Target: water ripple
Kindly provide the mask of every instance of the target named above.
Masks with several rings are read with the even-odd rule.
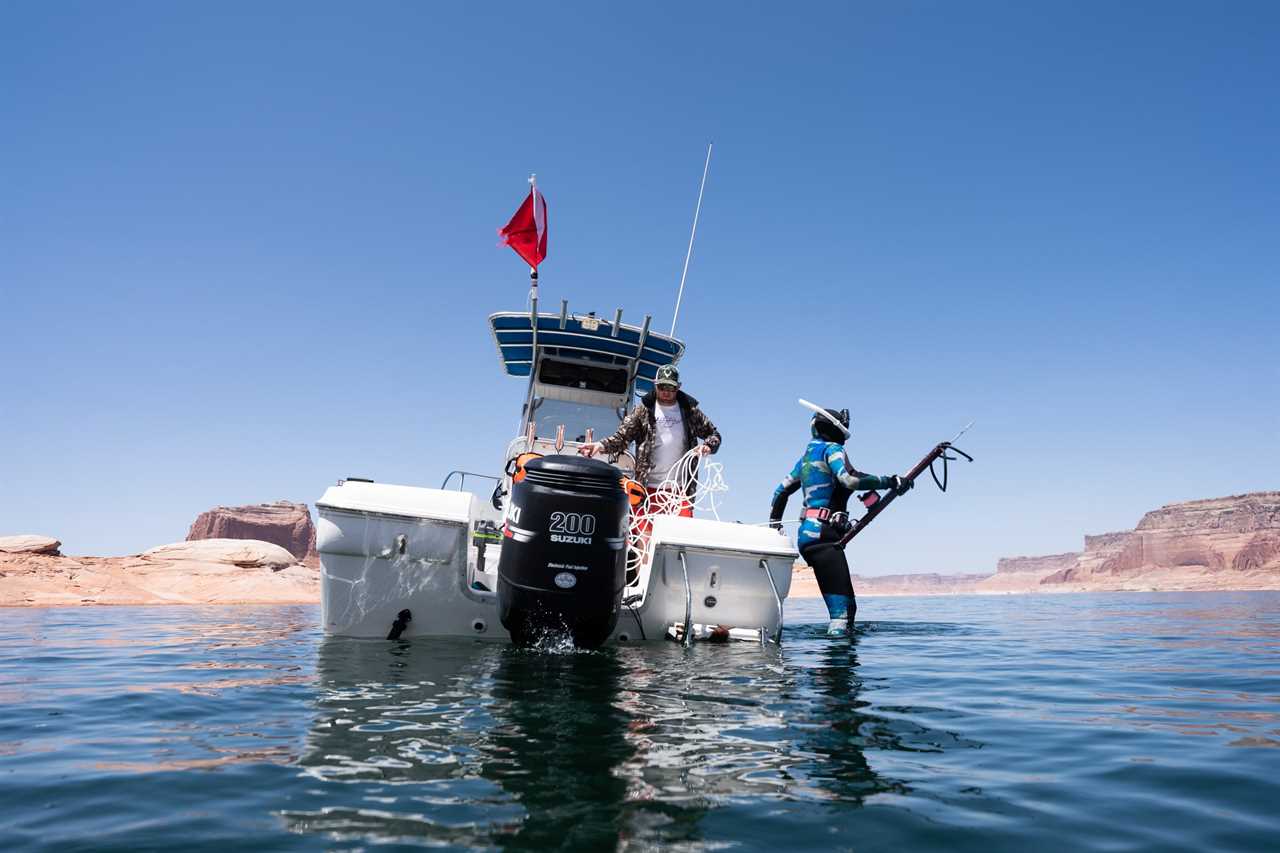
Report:
[[[1280,594],[1216,594],[872,599],[852,641],[827,640],[817,602],[791,603],[783,647],[656,644],[583,653],[552,647],[530,653],[484,642],[397,643],[322,639],[315,608],[108,608],[0,612],[0,848],[356,849],[370,844],[475,849],[890,849],[942,847],[959,850],[1273,849],[1280,832],[1280,751]]]

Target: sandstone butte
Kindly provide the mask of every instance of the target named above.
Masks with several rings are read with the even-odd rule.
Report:
[[[0,606],[70,606],[94,604],[257,604],[318,603],[319,593],[315,533],[306,504],[278,502],[245,507],[220,507],[201,514],[188,532],[188,540],[125,557],[83,557],[62,555],[58,539],[37,535],[0,536]],[[1249,590],[1280,589],[1280,491],[1171,504],[1145,515],[1134,530],[1085,536],[1083,551],[1051,555],[1001,558],[992,574],[905,574],[855,578],[855,589],[862,595],[903,595],[1113,591]],[[795,599],[819,595],[810,571],[798,563],[791,594]]]
[[[188,541],[210,539],[249,539],[269,542],[284,548],[305,565],[319,567],[319,556],[316,550],[316,533],[307,504],[279,501],[274,503],[235,507],[218,507],[200,514],[192,524],[186,537]]]

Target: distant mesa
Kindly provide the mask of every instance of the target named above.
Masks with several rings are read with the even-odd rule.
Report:
[[[1070,568],[1075,565],[1078,555],[1078,551],[1059,554],[1040,556],[1023,556],[1000,558],[997,563],[996,574],[1015,574],[1031,572],[1050,573]]]
[[[1040,579],[1041,586],[1086,586],[1094,588],[1129,588],[1135,580],[1166,589],[1249,588],[1280,582],[1280,492],[1271,491],[1170,504],[1145,515],[1134,530],[1085,536],[1085,550],[1073,555],[1073,560]]]
[[[1078,552],[1000,558],[994,574],[948,574],[926,573],[854,577],[854,588],[860,594],[875,595],[1121,591],[1171,591],[1280,589],[1280,492],[1270,491],[1170,504],[1145,515],[1133,530],[1084,536],[1084,549]],[[799,562],[792,590],[793,597],[817,596],[818,589],[809,569]]]
[[[985,579],[988,575],[976,574],[907,573],[864,577],[854,574],[853,579],[855,592],[873,595],[932,595],[966,593],[972,593],[976,591],[978,583]]]
[[[186,538],[187,542],[214,539],[226,539],[255,540],[275,544],[292,554],[296,561],[314,568],[319,566],[315,528],[307,505],[285,501],[234,507],[217,507],[200,514],[191,526]]]

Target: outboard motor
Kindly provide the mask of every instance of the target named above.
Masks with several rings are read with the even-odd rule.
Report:
[[[621,471],[605,462],[577,456],[559,455],[532,459],[525,464],[523,480],[513,483],[498,570],[499,618],[517,645],[529,645],[545,634],[568,632],[577,647],[592,648],[602,645],[617,624],[625,574],[627,499],[621,485]]]

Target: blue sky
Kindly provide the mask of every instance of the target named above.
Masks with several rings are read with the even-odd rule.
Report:
[[[943,496],[926,484],[878,520],[850,550],[856,572],[991,571],[998,556],[1076,550],[1083,534],[1126,528],[1163,503],[1280,487],[1279,269],[1280,265],[1280,6],[1270,3],[909,3],[571,5],[4,3],[0,18],[0,532],[57,535],[71,554],[122,554],[182,538],[197,513],[214,505],[315,499],[346,474],[435,487],[449,469],[498,470],[525,389],[500,373],[485,316],[525,306],[527,268],[495,238],[536,170],[550,206],[550,256],[542,267],[543,299],[669,326],[707,141],[716,149],[680,322],[686,385],[724,433],[728,518],[765,519],[771,491],[808,438],[799,396],[854,410],[853,463],[876,474],[906,470],[935,443],[976,419],[962,446],[976,457]]]

